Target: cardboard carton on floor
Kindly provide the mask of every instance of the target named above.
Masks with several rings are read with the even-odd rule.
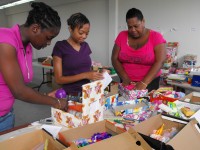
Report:
[[[199,124],[196,120],[192,120],[170,141],[167,143],[172,146],[174,146],[172,147],[176,150],[195,150],[200,149],[200,128]]]
[[[193,92],[180,99],[180,101],[186,101],[187,102],[200,104],[200,92]]]
[[[92,123],[103,120],[103,113],[105,101],[104,96],[103,86],[102,81],[96,81],[91,83],[83,85],[82,88],[82,105],[83,105],[82,109],[82,113],[78,116],[59,110],[60,109],[51,108],[51,111],[52,117],[55,123],[63,125],[69,128],[72,128],[77,127],[91,123]]]
[[[49,150],[62,150],[66,148],[65,146],[61,144],[58,140],[56,140],[49,134],[46,131],[42,130],[35,130],[35,131],[14,137],[11,138],[4,141],[0,142],[0,149],[3,150],[33,150],[40,147],[44,147],[45,142],[47,139],[48,143],[47,148]]]
[[[119,150],[123,149],[124,150],[133,150],[131,149],[138,150],[150,150],[151,148],[144,140],[140,135],[136,133],[133,129],[128,132],[126,132],[120,128],[116,127],[108,121],[104,120],[96,123],[91,124],[76,128],[64,131],[59,133],[59,139],[64,143],[70,145],[70,148],[65,149],[68,150],[95,150],[108,150],[112,149]],[[107,132],[113,135],[113,136],[109,138],[92,144],[79,148],[72,142],[80,138],[91,138],[93,134],[100,132],[99,133],[103,132]]]

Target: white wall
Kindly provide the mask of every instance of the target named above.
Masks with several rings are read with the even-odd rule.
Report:
[[[51,46],[50,46],[43,51],[38,52],[39,56],[49,54],[51,54],[54,44],[57,40],[61,40],[66,39],[69,35],[68,28],[66,20],[70,17],[71,14],[78,12],[80,12],[86,15],[90,21],[91,26],[89,35],[87,39],[86,40],[89,44],[93,53],[92,54],[92,59],[105,65],[107,65],[109,60],[108,55],[108,14],[108,1],[106,0],[85,0],[87,1],[82,1],[61,6],[54,7],[58,12],[61,18],[62,26],[60,33],[52,42]]]
[[[7,17],[6,19],[5,11],[4,10],[0,10],[0,27],[6,27],[7,25]]]
[[[170,42],[176,41],[180,43],[178,55],[180,61],[185,54],[199,54],[198,50],[200,50],[200,10],[199,8],[200,4],[200,0],[167,0],[169,1],[163,0],[55,0],[42,0],[47,3],[53,6],[58,12],[61,18],[62,26],[60,34],[53,40],[51,45],[43,50],[39,51],[35,51],[34,58],[51,55],[52,49],[56,41],[59,40],[66,39],[69,34],[67,30],[66,20],[73,13],[77,12],[81,12],[86,15],[89,19],[91,23],[91,28],[89,36],[87,40],[93,52],[92,57],[93,60],[100,62],[104,65],[108,65],[111,64],[110,59],[115,38],[120,31],[126,29],[125,17],[127,10],[133,7],[139,8],[143,12],[146,22],[146,27],[156,30],[162,33],[167,41]],[[21,6],[16,6],[6,10],[6,16],[3,15],[2,11],[0,11],[0,26],[11,26],[15,23],[24,23],[29,9],[28,5],[23,5]],[[198,60],[197,64],[200,65],[200,56],[198,56]],[[169,31],[174,28],[176,31]],[[7,18],[7,22],[6,19],[1,18]]]
[[[43,0],[48,4],[53,5],[53,8],[57,10],[61,19],[62,26],[59,35],[54,39],[52,41],[51,45],[40,51],[34,50],[34,58],[36,58],[51,55],[52,51],[53,48],[56,42],[56,41],[60,40],[67,39],[69,35],[68,28],[66,20],[70,17],[71,14],[78,12],[80,12],[86,15],[90,21],[91,27],[89,35],[87,39],[86,40],[89,44],[93,53],[92,54],[91,56],[94,61],[100,62],[104,65],[108,65],[109,61],[108,50],[109,52],[108,43],[108,9],[108,1],[106,0],[82,0],[70,1],[72,0],[65,1],[61,0],[57,0],[58,3],[55,3],[55,1],[51,1]],[[11,27],[12,25],[17,23],[22,24],[26,21],[26,18],[30,9],[30,5],[29,7],[28,4],[22,4],[24,5],[17,6],[7,9],[6,10],[6,16],[8,23],[8,27]]]
[[[178,54],[179,61],[182,62],[182,57],[186,54],[193,54],[198,55],[197,65],[200,65],[200,54],[199,56],[200,50],[200,10],[199,8],[200,4],[200,0],[189,0],[191,1],[185,0],[118,0],[119,11],[118,22],[118,30],[120,31],[126,27],[125,17],[127,10],[133,7],[140,9],[142,11],[146,21],[146,27],[156,30],[162,33],[167,41],[170,42],[176,41],[180,43]],[[176,31],[169,31],[174,28]]]

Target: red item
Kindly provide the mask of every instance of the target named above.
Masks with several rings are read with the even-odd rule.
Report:
[[[173,102],[179,99],[180,98],[175,98],[167,97],[162,95],[158,95],[160,96],[154,98],[152,95],[154,94],[151,94],[150,97],[150,102],[152,102],[157,100],[161,100],[164,102],[162,103],[167,102]]]
[[[81,104],[77,105],[69,105],[68,108],[69,110],[73,110],[78,112],[82,112],[82,108],[84,106]]]

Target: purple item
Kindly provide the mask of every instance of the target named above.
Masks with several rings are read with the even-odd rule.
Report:
[[[106,132],[102,132],[104,133],[97,133],[92,136],[91,139],[93,142],[97,142],[111,137],[112,135]]]
[[[66,94],[65,90],[61,88],[62,89],[58,89],[55,94],[56,98],[66,98],[67,95]]]
[[[56,56],[62,59],[62,70],[63,76],[71,76],[91,71],[91,61],[90,54],[92,53],[88,43],[85,42],[81,43],[81,46],[79,51],[76,50],[65,40],[61,41],[58,41],[55,45],[53,51],[52,56]],[[67,84],[63,84],[63,89],[68,93],[73,93],[82,92],[82,85],[86,84],[90,82],[88,79],[84,79],[79,81]]]

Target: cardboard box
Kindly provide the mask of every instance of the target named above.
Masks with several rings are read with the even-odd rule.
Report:
[[[158,129],[163,123],[165,124],[165,128],[178,127],[176,128],[180,131],[189,121],[184,120],[180,119],[173,118],[169,116],[165,116],[160,114],[159,115],[153,116],[147,120],[140,123],[133,127],[134,130],[148,136],[151,134],[154,129]]]
[[[188,121],[182,119],[178,119],[167,116],[165,116],[160,114],[155,116],[154,116],[145,121],[142,122],[138,124],[133,127],[134,130],[147,136],[151,136],[149,135],[152,134],[153,130],[155,130],[159,129],[162,125],[163,123],[164,125],[164,129],[162,130],[173,128],[171,127],[176,127],[176,128],[178,131],[179,132],[185,127],[188,122]],[[175,138],[173,136],[173,138],[169,140],[171,141]],[[183,141],[180,141],[176,144],[179,144]],[[187,135],[183,135],[186,137],[187,137]]]
[[[82,113],[80,116],[76,116],[72,114],[68,113],[58,109],[52,108],[51,109],[51,114],[53,119],[55,123],[63,125],[69,128],[72,128],[77,127],[91,123],[92,123],[103,120],[103,114],[105,101],[104,97],[104,93],[102,81],[96,81],[91,83],[83,85],[82,88],[82,102],[83,106],[82,109]]]
[[[66,147],[57,140],[54,139],[50,134],[43,130],[35,130],[35,131],[18,136],[10,138],[10,139],[0,142],[0,149],[3,150],[32,150],[37,147],[41,144],[43,143],[44,144],[47,139],[48,141],[48,147],[47,145],[48,150],[62,150],[66,148]]]
[[[76,128],[65,131],[59,133],[59,139],[66,144],[70,144],[70,148],[65,149],[68,150],[103,150],[108,150],[112,149],[119,150],[123,149],[124,150],[150,150],[151,148],[142,138],[139,134],[136,133],[133,129],[128,132],[127,132],[117,127],[105,120],[95,123]],[[73,141],[80,138],[91,138],[92,135],[99,132],[107,132],[113,135],[113,136],[107,139],[79,148],[73,143],[70,143]]]
[[[192,103],[196,103],[200,104],[200,92],[193,92],[180,99],[180,101],[184,101]]]
[[[200,149],[200,128],[199,124],[196,120],[192,120],[170,141],[167,143],[172,146],[174,146],[172,147],[176,150],[196,150]]]

